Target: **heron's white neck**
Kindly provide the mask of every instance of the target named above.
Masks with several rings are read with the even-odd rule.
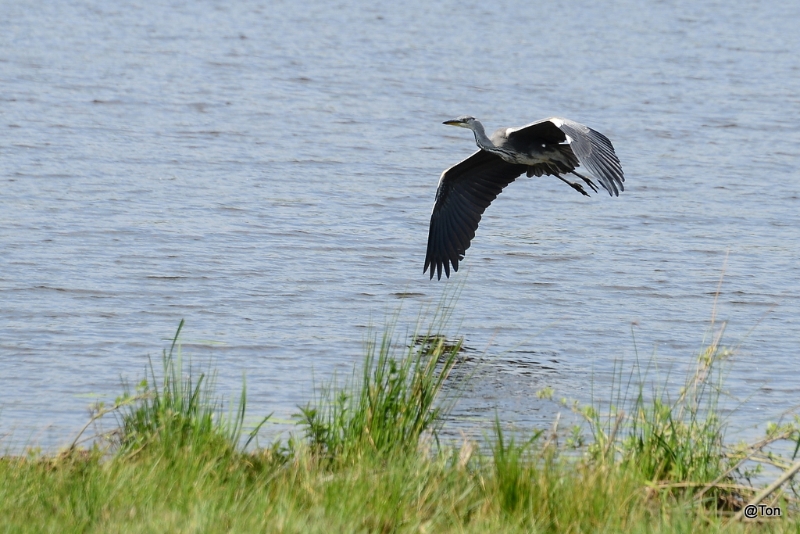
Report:
[[[477,120],[473,120],[468,126],[473,132],[475,136],[476,144],[481,148],[487,150],[491,150],[495,148],[494,144],[491,141],[486,135],[483,125]]]

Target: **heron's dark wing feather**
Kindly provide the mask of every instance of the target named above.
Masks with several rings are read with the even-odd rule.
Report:
[[[566,119],[555,119],[561,123],[559,127],[571,140],[569,144],[582,166],[598,179],[603,187],[613,196],[618,196],[620,192],[624,190],[624,174],[619,160],[610,141],[605,135],[579,123]]]
[[[510,143],[519,150],[523,150],[527,147],[537,144],[556,144],[566,142],[566,135],[560,128],[549,119],[545,119],[517,128],[507,128],[506,135]]]
[[[526,170],[526,166],[508,163],[491,153],[479,150],[466,159],[443,172],[441,176],[431,217],[424,273],[430,267],[431,279],[435,274],[441,280],[442,269],[449,278],[451,264],[454,271],[458,271],[458,264],[469,247],[484,211],[504,188]]]
[[[567,144],[577,158],[578,162],[592,174],[611,195],[618,196],[620,191],[624,191],[624,177],[620,162],[615,153],[612,145],[606,136],[582,124],[567,119],[552,117],[517,128],[509,128],[506,132],[509,143],[518,150],[523,151],[528,147],[538,144]]]

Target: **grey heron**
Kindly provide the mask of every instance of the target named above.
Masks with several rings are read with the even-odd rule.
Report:
[[[481,122],[471,116],[460,116],[443,124],[472,129],[479,150],[464,160],[445,170],[440,177],[431,216],[424,272],[430,268],[430,279],[436,273],[439,280],[443,271],[450,277],[450,264],[455,272],[475,234],[484,211],[504,188],[523,173],[532,176],[553,175],[584,195],[589,196],[582,184],[565,178],[566,173],[574,175],[597,193],[598,188],[591,178],[574,170],[582,165],[611,196],[618,196],[623,189],[624,176],[619,160],[609,139],[602,134],[584,125],[564,118],[552,117],[514,128],[499,128],[488,138]]]

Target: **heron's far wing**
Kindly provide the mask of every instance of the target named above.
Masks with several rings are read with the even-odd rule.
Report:
[[[569,145],[583,167],[587,168],[590,173],[595,176],[604,188],[613,196],[618,196],[620,192],[624,190],[624,174],[619,160],[609,139],[604,135],[582,124],[567,119],[553,118],[551,119],[568,138]]]
[[[526,170],[526,166],[509,163],[486,151],[479,150],[466,159],[444,171],[441,176],[436,194],[436,199],[431,216],[424,272],[430,267],[430,275],[432,279],[436,270],[437,279],[441,279],[442,269],[449,278],[451,263],[454,271],[458,271],[458,264],[469,247],[484,211],[504,188]]]
[[[528,147],[537,143],[548,144],[568,144],[581,165],[600,181],[601,185],[612,195],[618,196],[620,191],[624,191],[624,177],[620,162],[615,153],[612,145],[606,136],[584,125],[571,120],[557,117],[552,117],[517,128],[510,128],[506,130],[507,139],[515,149],[523,151]]]

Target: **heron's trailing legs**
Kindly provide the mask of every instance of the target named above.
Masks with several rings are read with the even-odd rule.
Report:
[[[585,183],[591,187],[594,191],[596,194],[598,191],[598,189],[595,183],[590,179],[578,173],[573,170],[574,171],[569,171],[573,174],[577,176],[582,179]]]
[[[590,196],[584,189],[580,184],[571,182],[566,179],[560,175],[556,175],[558,178],[585,196]]]

